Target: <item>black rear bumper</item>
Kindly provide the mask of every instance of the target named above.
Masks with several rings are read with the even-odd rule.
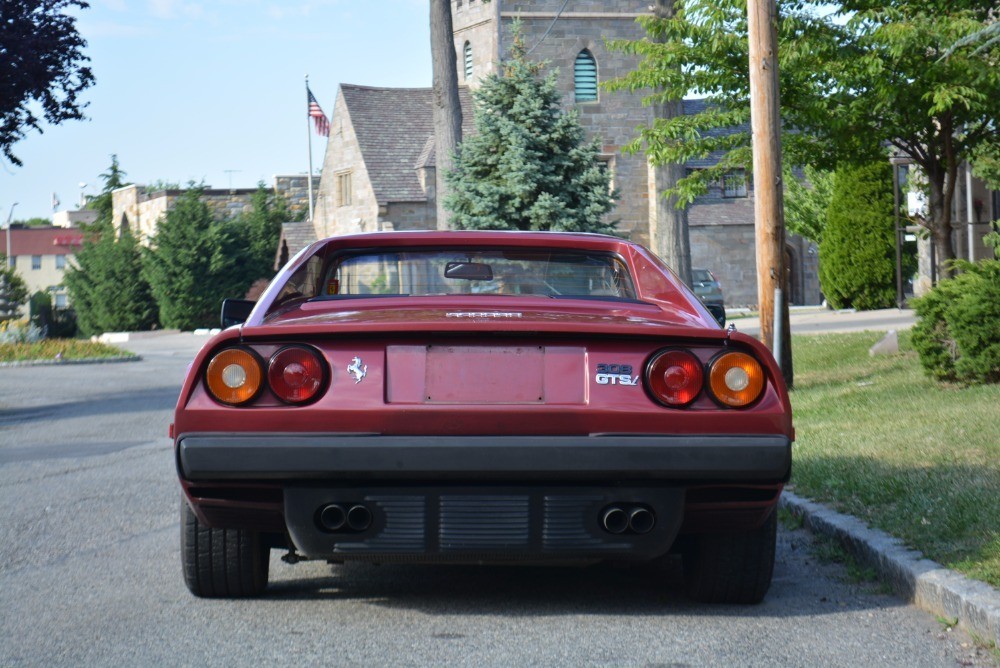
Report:
[[[791,466],[791,440],[783,435],[707,435],[701,436],[604,434],[585,436],[393,436],[358,434],[210,434],[181,434],[177,440],[178,469],[182,478],[191,481],[226,480],[520,480],[573,480],[618,479],[672,481],[719,481],[749,483],[787,482]]]

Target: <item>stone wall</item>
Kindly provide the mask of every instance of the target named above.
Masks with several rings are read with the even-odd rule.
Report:
[[[112,191],[112,215],[116,229],[120,230],[126,222],[142,244],[148,244],[166,213],[174,208],[176,201],[186,191],[178,189],[147,191],[144,186],[134,184]],[[205,189],[202,198],[215,220],[226,220],[250,211],[252,198],[258,188],[239,189]],[[285,196],[293,216],[308,209],[307,192],[308,194],[307,176],[274,176],[274,192]],[[314,191],[318,191],[319,179],[314,177]]]

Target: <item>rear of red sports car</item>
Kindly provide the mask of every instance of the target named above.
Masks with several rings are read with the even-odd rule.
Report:
[[[790,472],[793,433],[788,396],[768,350],[752,338],[720,328],[698,300],[648,250],[622,240],[594,235],[447,232],[398,233],[333,238],[313,245],[285,267],[242,323],[212,338],[193,363],[179,398],[173,429],[178,470],[183,491],[181,541],[186,583],[199,596],[256,596],[266,587],[270,548],[286,550],[288,559],[444,562],[654,560],[672,551],[683,554],[686,589],[699,601],[758,602],[768,590],[773,566],[777,499]]]

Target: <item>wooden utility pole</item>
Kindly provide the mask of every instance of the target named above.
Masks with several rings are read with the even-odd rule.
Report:
[[[677,163],[662,165],[649,164],[649,186],[654,200],[649,202],[651,242],[654,251],[690,288],[692,284],[690,247],[687,206],[677,208],[677,196],[663,197],[662,192],[676,187],[678,181],[684,177],[684,165]],[[658,119],[670,119],[683,116],[683,101],[678,99],[655,102],[653,106],[654,117]],[[654,15],[660,19],[673,19],[676,15],[675,0],[657,0],[653,6]]]
[[[435,192],[437,219],[437,229],[449,229],[447,212],[443,204],[447,189],[445,175],[452,169],[452,156],[461,140],[462,128],[462,114],[457,79],[457,57],[455,52],[453,26],[450,0],[430,0],[430,31],[433,74],[433,120],[435,136]]]
[[[784,261],[785,235],[783,212],[783,189],[781,168],[780,117],[777,30],[777,12],[775,0],[748,0],[748,20],[750,87],[757,277],[761,340],[774,352],[789,388],[793,381],[791,344],[789,329],[787,268]],[[775,327],[780,328],[779,337],[775,337]]]

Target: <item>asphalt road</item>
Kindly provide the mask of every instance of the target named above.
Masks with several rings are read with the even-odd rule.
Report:
[[[266,597],[249,601],[209,601],[192,598],[182,583],[178,543],[179,494],[167,429],[184,369],[203,339],[189,335],[169,335],[127,343],[145,357],[140,363],[0,368],[0,666],[15,665],[435,665],[649,666],[653,665],[930,666],[974,665],[991,661],[962,631],[949,631],[929,615],[881,591],[878,583],[852,583],[842,567],[818,556],[813,538],[803,531],[781,528],[774,582],[765,603],[750,607],[706,606],[684,599],[676,570],[604,566],[564,568],[329,565],[322,563],[285,564],[272,552],[272,584]]]

